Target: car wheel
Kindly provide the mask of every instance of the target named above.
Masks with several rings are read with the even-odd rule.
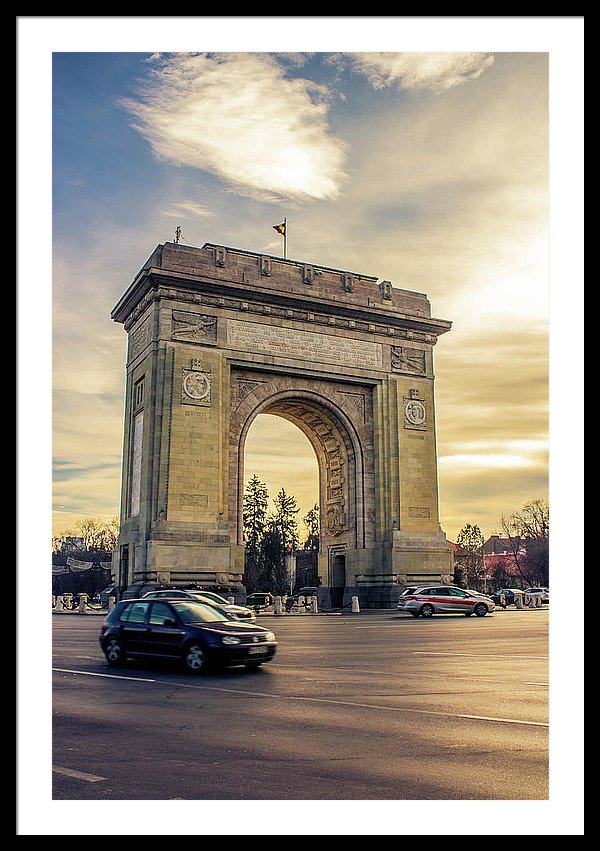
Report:
[[[471,617],[473,613],[474,612],[465,612],[465,617]]]
[[[124,655],[121,643],[117,638],[113,637],[108,639],[104,646],[104,651],[106,659],[109,665],[116,666],[124,663]]]
[[[202,646],[202,645],[197,642],[188,644],[184,651],[183,658],[184,665],[188,672],[197,674],[206,669],[207,665],[207,659],[206,652]]]
[[[416,611],[418,612],[410,612],[411,615],[415,618],[419,618],[420,616],[420,612]]]
[[[430,617],[434,614],[434,610],[432,606],[427,604],[421,607],[420,611],[420,615],[423,617]]]
[[[487,607],[482,603],[475,605],[474,611],[477,617],[482,617],[486,615],[487,613]]]
[[[252,672],[257,670],[261,667],[263,663],[261,662],[256,662],[252,663],[246,663],[245,668],[246,666],[247,670]]]

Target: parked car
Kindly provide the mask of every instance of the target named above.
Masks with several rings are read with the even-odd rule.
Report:
[[[246,597],[246,606],[258,611],[273,606],[274,602],[274,596],[269,592],[254,592]]]
[[[500,604],[500,596],[504,594],[506,605],[513,605],[516,601],[516,597],[522,596],[524,592],[520,589],[504,588],[494,592],[491,596],[492,599],[496,604]]]
[[[400,596],[400,599],[404,597],[408,596],[414,593],[414,592],[419,586],[408,586],[408,587],[404,589]]]
[[[291,609],[297,606],[301,597],[304,599],[306,606],[308,598],[316,596],[319,589],[315,586],[308,586],[300,589],[296,594],[288,595],[285,601],[285,605],[286,611],[291,611]]]
[[[108,605],[109,597],[112,596],[116,598],[118,593],[117,586],[114,584],[101,591],[96,593],[92,599],[92,603],[103,606],[104,607]]]
[[[495,604],[490,597],[469,589],[463,589],[456,586],[419,586],[404,594],[398,600],[398,610],[407,612],[415,617],[430,617],[437,614],[459,613],[468,617],[474,614],[480,618],[495,610]]]
[[[255,669],[272,659],[276,651],[277,641],[273,632],[255,624],[245,623],[210,604],[192,598],[162,599],[147,597],[141,599],[125,600],[117,603],[102,625],[99,637],[99,643],[109,665],[123,664],[129,657],[171,659],[181,662],[190,673],[199,673],[213,666],[245,665],[248,669]]]
[[[147,582],[139,582],[131,585],[122,593],[122,599],[130,599],[141,598],[146,593],[152,590],[157,590],[166,587],[160,583],[152,581]]]
[[[543,603],[549,603],[549,589],[541,587],[531,587],[526,589],[525,589],[524,593],[528,595],[541,595]]]
[[[248,607],[239,606],[234,604],[230,604],[227,600],[212,592],[208,592],[182,589],[162,589],[149,592],[143,595],[143,599],[150,598],[164,598],[172,599],[181,598],[196,599],[207,602],[242,620],[253,621],[257,618],[254,611]]]

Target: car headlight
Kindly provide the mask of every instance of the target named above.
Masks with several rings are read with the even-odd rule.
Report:
[[[275,638],[275,634],[272,632],[267,632],[265,635],[265,639],[267,642],[271,642],[276,640]]]
[[[239,637],[233,636],[227,636],[227,635],[222,637],[222,643],[226,645],[236,645],[240,643],[241,643],[241,639]]]

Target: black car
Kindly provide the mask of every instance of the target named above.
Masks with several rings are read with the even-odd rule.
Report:
[[[246,597],[245,605],[248,607],[253,609],[257,612],[262,609],[270,608],[274,603],[274,596],[269,592],[253,592]]]
[[[491,599],[497,604],[501,604],[501,595],[504,595],[505,603],[507,605],[514,605],[516,601],[516,596],[524,593],[516,589],[504,588],[497,591],[491,595]]]
[[[305,608],[309,608],[309,598],[317,595],[318,587],[314,586],[308,586],[300,589],[297,593],[290,595],[286,598],[285,605],[286,611],[290,612],[293,608],[297,608],[301,597],[304,601],[303,604]]]
[[[223,611],[204,602],[188,599],[175,600],[135,599],[118,602],[101,627],[99,642],[109,665],[121,665],[128,657],[173,659],[180,661],[190,673],[199,673],[211,667],[221,667],[229,665],[244,665],[252,670],[273,659],[277,646],[275,635],[266,628],[242,622]]]

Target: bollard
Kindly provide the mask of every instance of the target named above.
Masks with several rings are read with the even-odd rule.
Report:
[[[528,602],[527,604],[529,608],[534,608],[536,604],[535,601],[535,596],[533,595],[528,595]]]
[[[297,607],[299,613],[304,614],[306,613],[306,610],[305,605],[306,601],[305,597],[301,595],[302,596],[298,596]]]
[[[517,609],[522,609],[523,607],[523,599],[522,595],[518,594],[516,595],[515,596],[515,605]]]
[[[109,596],[108,601],[108,612],[110,613],[113,609],[116,603],[116,598],[113,596]]]
[[[228,599],[228,603],[233,605],[234,603],[235,605],[235,598],[232,596],[231,596],[226,599]]]
[[[499,603],[502,608],[506,608],[506,595],[504,594],[500,594],[499,597]]]
[[[352,596],[351,600],[352,604],[351,609],[352,613],[359,613],[360,611],[359,599],[358,596]]]
[[[277,615],[281,615],[283,612],[282,604],[282,600],[281,596],[275,596],[274,601],[274,614]]]
[[[58,611],[63,611],[64,609],[64,600],[62,595],[58,595],[56,599],[56,603],[55,610]]]
[[[56,604],[56,599],[55,595],[52,595],[52,608],[55,608]]]
[[[310,611],[313,615],[318,613],[318,600],[317,596],[312,596],[310,599]]]
[[[537,608],[542,607],[542,600],[541,595],[536,595],[535,600],[536,609]]]
[[[80,594],[79,599],[79,604],[78,609],[79,613],[86,613],[87,609],[87,602],[88,598],[86,594]]]
[[[64,604],[64,608],[70,610],[72,607],[72,594],[68,593],[66,593],[63,598]]]

